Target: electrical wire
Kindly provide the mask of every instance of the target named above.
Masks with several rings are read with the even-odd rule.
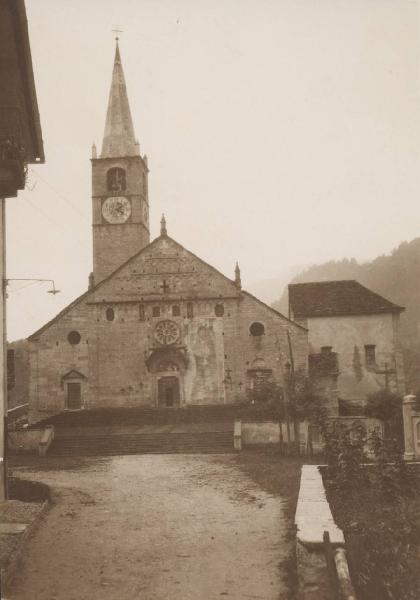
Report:
[[[56,196],[62,200],[69,206],[79,215],[83,218],[84,221],[90,224],[90,222],[86,215],[81,211],[65,196],[46,180],[46,178],[42,176],[31,168],[30,167],[30,172],[34,175],[36,179],[40,180],[52,191],[56,194]],[[33,189],[29,191],[31,191],[35,188],[31,188]]]

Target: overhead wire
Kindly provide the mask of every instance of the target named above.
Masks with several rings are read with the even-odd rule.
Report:
[[[35,171],[30,167],[30,171],[35,177],[35,178],[40,180],[56,194],[56,196],[66,203],[69,206],[79,215],[83,218],[84,221],[90,224],[90,222],[86,215],[81,211],[79,210],[77,206],[73,203],[61,192],[54,187],[46,178]]]
[[[26,195],[20,197],[26,202],[34,209],[40,213],[50,224],[68,233],[68,228],[66,228],[60,223],[53,219],[39,206],[28,198]],[[72,239],[77,242],[84,251],[90,247],[87,242],[82,240],[82,238],[73,235]]]

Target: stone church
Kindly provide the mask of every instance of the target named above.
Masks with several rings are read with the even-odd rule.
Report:
[[[34,422],[65,410],[76,410],[103,407],[181,407],[193,405],[233,404],[249,400],[250,392],[270,380],[284,387],[287,373],[307,373],[308,339],[306,328],[293,322],[242,289],[239,265],[229,279],[170,237],[163,216],[159,236],[150,243],[149,226],[148,165],[146,156],[142,156],[134,132],[121,60],[117,42],[102,149],[98,156],[95,145],[92,150],[92,193],[93,273],[89,276],[89,289],[30,337],[30,421]]]

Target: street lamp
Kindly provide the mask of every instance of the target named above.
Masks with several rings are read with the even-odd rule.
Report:
[[[55,286],[55,281],[51,279],[35,278],[8,278],[4,280],[6,286],[12,281],[21,281],[42,282],[48,282],[52,284],[52,289],[48,290],[47,289],[47,293],[54,295],[60,293],[60,290],[56,289]]]

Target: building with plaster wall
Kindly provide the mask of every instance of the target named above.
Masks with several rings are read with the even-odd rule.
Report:
[[[327,384],[331,387],[336,387],[336,395],[342,411],[356,410],[364,405],[368,396],[385,389],[391,392],[402,396],[405,391],[404,373],[399,328],[399,317],[404,308],[395,304],[363,286],[355,280],[316,282],[289,285],[289,317],[308,329],[309,340],[309,368],[312,380],[321,382],[321,387]]]

